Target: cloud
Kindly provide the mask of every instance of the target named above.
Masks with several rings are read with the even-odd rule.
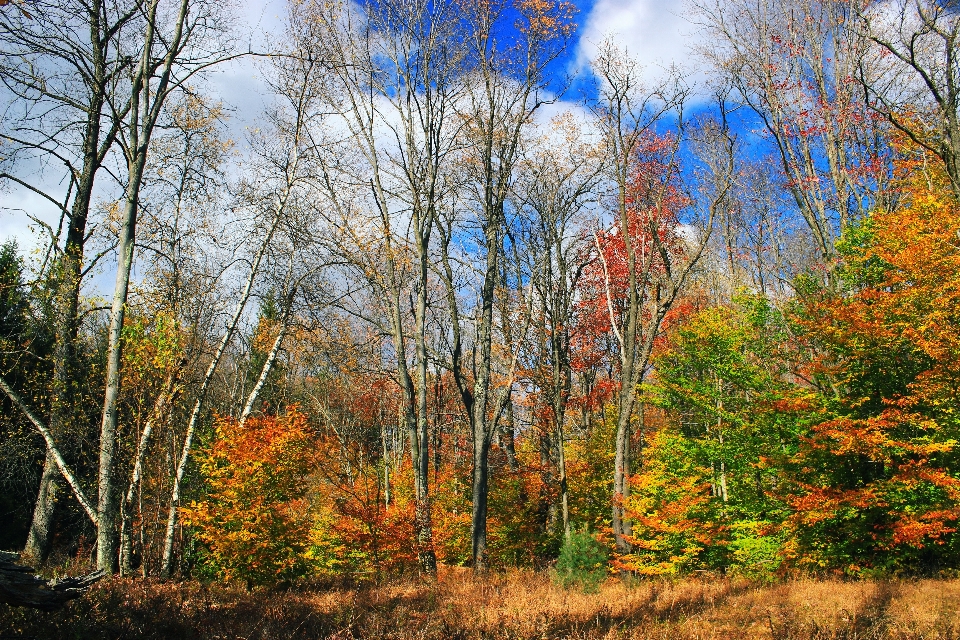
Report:
[[[597,55],[598,46],[609,36],[640,62],[644,69],[643,74],[645,80],[652,82],[664,76],[666,68],[674,64],[691,72],[693,80],[702,80],[704,76],[696,71],[692,52],[692,48],[700,37],[697,25],[691,23],[684,14],[684,3],[677,1],[651,0],[597,0],[585,20],[578,46],[575,64],[579,67],[585,67]]]

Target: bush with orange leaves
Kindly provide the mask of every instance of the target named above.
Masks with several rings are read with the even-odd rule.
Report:
[[[412,475],[408,461],[402,461],[392,469],[390,501],[388,505],[381,477],[384,461],[372,462],[376,459],[361,443],[342,441],[334,437],[323,437],[317,441],[317,458],[312,480],[311,503],[313,518],[308,556],[314,564],[315,574],[326,576],[347,576],[357,579],[379,577],[384,574],[395,574],[417,564],[413,539],[413,516]]]
[[[250,584],[271,584],[305,576],[312,570],[307,555],[311,522],[306,493],[307,479],[315,460],[313,441],[306,419],[294,406],[281,416],[252,417],[242,427],[234,418],[218,417],[215,423],[215,436],[212,442],[198,451],[197,460],[204,483],[204,493],[183,510],[185,523],[191,527],[200,546],[199,559],[200,573]]]

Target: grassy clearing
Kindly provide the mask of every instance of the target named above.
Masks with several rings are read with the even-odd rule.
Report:
[[[960,580],[872,581],[795,580],[769,586],[722,578],[642,582],[631,586],[611,579],[593,594],[560,588],[542,574],[520,571],[476,579],[468,570],[446,568],[435,583],[420,585],[411,580],[350,588],[342,587],[323,590],[251,591],[229,586],[116,579],[98,585],[88,596],[54,615],[0,606],[0,635],[43,638],[110,639],[315,639],[346,640],[350,638],[457,639],[705,639],[710,638],[835,639],[960,639]]]

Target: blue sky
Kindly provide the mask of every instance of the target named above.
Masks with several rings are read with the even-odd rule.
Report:
[[[576,20],[578,27],[577,33],[561,64],[568,72],[583,71],[594,54],[596,45],[608,36],[613,37],[644,65],[645,73],[652,79],[660,75],[664,66],[676,63],[688,68],[697,77],[691,47],[697,40],[697,28],[683,17],[684,0],[572,0],[579,10]],[[235,116],[242,121],[255,118],[267,99],[258,81],[256,64],[246,61],[227,66],[211,79],[212,88],[235,109]],[[285,7],[285,0],[246,0],[240,11],[242,20],[251,31],[254,47],[265,34],[280,35]]]

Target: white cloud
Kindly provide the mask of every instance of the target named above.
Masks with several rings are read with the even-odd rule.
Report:
[[[596,56],[599,45],[609,37],[622,47],[626,47],[630,55],[637,59],[643,67],[644,78],[651,82],[664,76],[666,68],[674,64],[692,73],[691,79],[699,81],[703,77],[695,72],[692,47],[699,38],[698,27],[684,16],[684,3],[679,1],[651,0],[598,0],[585,19],[577,51],[576,64],[583,68]]]

